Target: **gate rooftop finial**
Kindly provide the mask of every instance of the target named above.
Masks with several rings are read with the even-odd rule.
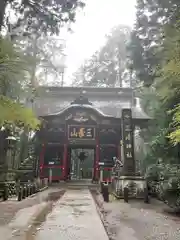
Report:
[[[93,105],[91,104],[93,103],[89,102],[88,98],[85,97],[81,95],[77,98],[72,102],[71,101],[71,105],[77,104],[82,105]]]

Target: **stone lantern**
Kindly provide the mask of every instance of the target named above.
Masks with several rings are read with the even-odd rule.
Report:
[[[8,141],[8,147],[6,157],[6,162],[8,166],[9,171],[11,169],[12,171],[15,167],[15,163],[16,149],[16,145],[17,139],[13,136],[9,136],[5,139]]]
[[[0,179],[0,196],[4,199],[2,200],[7,200],[9,195],[15,195],[16,193],[16,186],[15,177],[16,173],[15,169],[16,167],[15,163],[16,153],[16,145],[17,139],[13,136],[8,136],[5,140],[7,144],[7,146],[4,164],[1,166]]]

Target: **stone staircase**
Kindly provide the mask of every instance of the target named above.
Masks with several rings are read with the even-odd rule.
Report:
[[[71,189],[89,189],[91,190],[99,188],[99,184],[97,183],[92,183],[92,180],[90,179],[82,179],[80,180],[70,180],[66,182],[52,183],[51,186],[53,186]]]

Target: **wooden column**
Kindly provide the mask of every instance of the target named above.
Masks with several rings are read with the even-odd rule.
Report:
[[[43,142],[42,147],[40,154],[40,164],[39,162],[40,170],[39,177],[42,178],[43,178],[43,173],[44,161],[45,149],[46,147],[44,143]]]
[[[134,133],[132,121],[132,113],[131,109],[123,109],[122,112],[122,137],[123,145],[124,159],[123,174],[126,176],[134,176],[135,174],[135,167],[134,148]]]
[[[99,157],[100,154],[99,143],[96,143],[96,156],[95,160],[94,173],[95,180],[98,180],[99,178],[99,161],[100,155]]]
[[[64,144],[64,148],[63,159],[63,179],[65,180],[67,177],[67,163],[68,157],[67,144]]]
[[[96,131],[96,147],[95,151],[96,151],[95,157],[94,172],[94,178],[95,180],[99,180],[99,168],[100,154],[100,150],[99,139],[99,135],[97,131],[98,129],[99,131],[99,126],[97,126]]]

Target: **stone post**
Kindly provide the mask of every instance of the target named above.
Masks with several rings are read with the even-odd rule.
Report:
[[[131,109],[123,109],[122,112],[122,134],[123,150],[124,160],[123,171],[123,175],[126,176],[134,176],[135,174],[135,166],[134,147],[134,133],[132,121],[132,113]]]
[[[51,185],[52,181],[52,168],[50,168],[49,171],[49,182]]]

